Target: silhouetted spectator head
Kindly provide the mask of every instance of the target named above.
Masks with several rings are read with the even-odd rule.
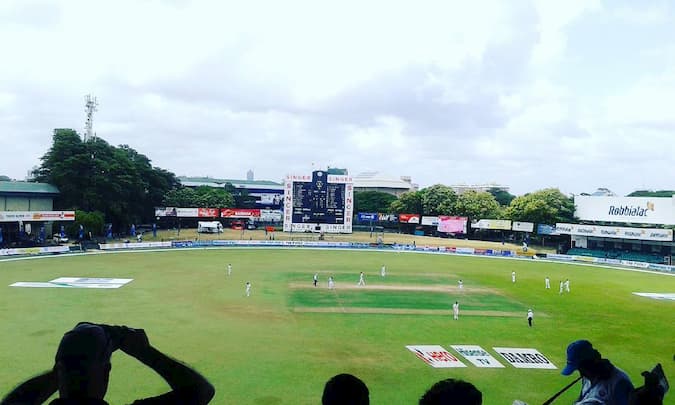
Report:
[[[365,383],[358,378],[350,374],[340,374],[331,378],[325,385],[322,397],[322,405],[369,405],[369,391]]]
[[[601,355],[597,350],[593,348],[591,343],[586,340],[578,340],[571,343],[567,348],[567,364],[561,373],[563,375],[571,375],[574,371],[579,370],[581,374],[589,377],[593,375],[594,364],[601,360]]]
[[[58,385],[61,398],[103,398],[107,390],[111,367],[110,360],[111,355],[114,350],[113,344],[108,334],[101,326],[87,323],[81,323],[64,335],[59,345],[55,359],[55,370],[57,374]]]
[[[472,384],[461,380],[451,379],[446,379],[436,383],[420,398],[419,405],[482,405],[482,393]]]

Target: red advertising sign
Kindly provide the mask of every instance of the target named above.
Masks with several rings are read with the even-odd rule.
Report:
[[[218,211],[220,211],[216,208],[198,208],[198,217],[202,218],[205,217],[213,218],[218,217]]]
[[[419,224],[420,222],[420,215],[416,214],[399,214],[399,222],[402,223]]]
[[[243,218],[256,217],[260,217],[261,213],[261,209],[255,209],[233,208],[226,208],[221,210],[220,216],[224,218]]]

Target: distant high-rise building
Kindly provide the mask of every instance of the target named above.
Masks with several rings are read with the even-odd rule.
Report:
[[[254,181],[254,173],[252,169],[249,169],[247,172],[246,177],[247,181]]]

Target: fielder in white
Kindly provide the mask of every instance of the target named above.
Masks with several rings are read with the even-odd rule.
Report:
[[[246,283],[246,292],[245,292],[247,297],[249,297],[251,293],[251,284],[248,280]]]
[[[550,285],[550,280],[548,276],[546,276],[545,281],[545,287],[546,289],[550,289],[551,288]]]
[[[381,277],[385,277],[386,275],[386,269],[385,265],[382,265],[381,270]]]
[[[230,276],[232,271],[232,265],[230,264],[228,264],[227,268],[227,272],[228,276]]]
[[[459,310],[459,305],[457,301],[453,304],[453,318],[454,320],[458,320]]]
[[[330,289],[334,289],[334,281],[333,276],[329,276],[328,279],[328,288]]]
[[[566,279],[564,285],[565,285],[565,289],[569,294],[570,290],[570,283],[569,279]]]
[[[359,280],[357,284],[359,286],[365,286],[364,273],[362,272],[360,272]]]
[[[463,289],[463,281],[460,279],[458,282],[458,287],[459,289]]]
[[[533,317],[533,313],[532,309],[528,309],[527,315],[527,319],[528,321],[529,327],[532,327]]]
[[[562,280],[560,281],[559,294],[562,294],[563,293],[564,283]]]
[[[514,270],[511,275],[512,277],[512,283],[515,283],[516,281],[516,273]]]

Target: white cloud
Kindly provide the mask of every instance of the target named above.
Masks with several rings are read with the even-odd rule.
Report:
[[[367,168],[395,174],[409,174],[420,184],[498,181],[511,185],[519,193],[553,185],[575,193],[609,185],[624,193],[644,182],[630,153],[641,153],[662,176],[652,184],[675,183],[667,156],[672,156],[673,84],[671,36],[646,39],[639,55],[625,53],[625,58],[643,57],[646,69],[638,75],[627,71],[609,99],[583,76],[561,78],[561,72],[577,72],[578,50],[570,46],[569,34],[580,26],[592,33],[596,16],[609,24],[624,24],[627,10],[600,1],[446,2],[344,2],[332,4],[307,1],[262,2],[170,1],[126,1],[110,3],[13,1],[0,3],[0,39],[0,52],[7,63],[0,64],[0,173],[21,178],[46,150],[54,127],[84,127],[83,94],[97,94],[101,107],[94,120],[94,131],[113,144],[128,144],[151,158],[153,163],[179,174],[240,178],[251,167],[259,178],[279,179],[283,174],[310,170],[311,164],[347,167],[354,173]],[[637,20],[657,22],[665,17],[663,27],[674,26],[672,13],[657,13],[664,8],[634,6]]]

